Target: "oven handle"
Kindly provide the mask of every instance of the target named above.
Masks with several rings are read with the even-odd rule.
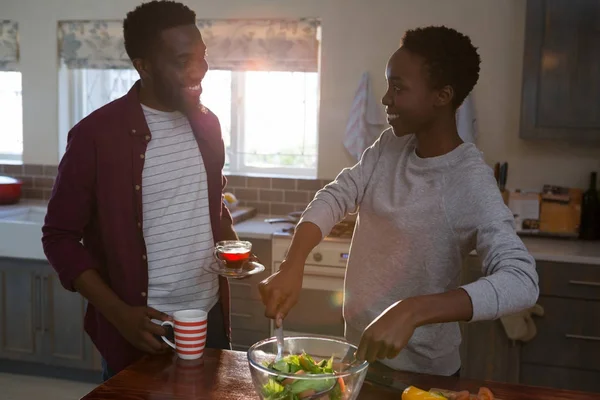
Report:
[[[328,266],[318,266],[309,264],[305,264],[304,276],[321,277],[330,277],[334,278],[345,279],[345,268]],[[275,262],[273,268],[275,272],[279,270],[281,262]]]
[[[345,268],[322,266],[305,265],[304,274],[305,276],[322,277],[328,277],[339,278],[343,280],[345,277]]]

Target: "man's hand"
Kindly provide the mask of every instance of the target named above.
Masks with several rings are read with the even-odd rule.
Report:
[[[115,326],[127,341],[140,350],[150,354],[158,354],[163,353],[169,348],[167,344],[156,339],[153,335],[163,336],[167,334],[165,328],[152,322],[151,319],[163,321],[172,320],[168,315],[157,310],[146,306],[138,307],[133,307],[126,305],[119,313],[118,322]]]
[[[252,253],[249,258],[248,262],[255,262],[261,264],[263,264],[262,263],[258,257],[253,253]],[[241,280],[245,280],[250,278],[254,275],[248,275],[240,278],[236,278],[236,279]],[[250,269],[250,266],[245,266],[242,268],[246,269]],[[264,265],[266,270],[266,268],[270,268],[270,266]]]
[[[285,260],[281,265],[279,271],[259,283],[259,291],[263,302],[266,307],[265,316],[275,320],[276,326],[279,327],[282,321],[293,306],[297,303],[302,287],[302,282],[304,269],[303,263]]]
[[[357,352],[357,358],[360,360],[365,360],[371,363],[378,359],[391,358],[395,358],[406,345],[413,334],[417,326],[408,302],[398,302],[388,308],[367,327],[363,333]]]

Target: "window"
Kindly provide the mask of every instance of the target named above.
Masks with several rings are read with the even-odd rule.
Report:
[[[318,94],[318,74],[313,72],[230,71],[221,70],[209,70],[203,82],[202,102],[219,117],[226,149],[226,162],[225,171],[232,174],[261,173],[296,176],[315,177],[317,164]],[[98,108],[124,95],[139,77],[134,69],[61,69],[61,87],[70,89],[60,95],[69,107],[66,125],[61,130],[65,138],[69,128]],[[67,144],[62,140],[61,149]]]
[[[318,126],[318,76],[316,72],[292,72],[248,71],[231,73],[233,99],[240,99],[231,103],[231,119],[239,124],[230,128],[228,148],[229,168],[230,173],[266,173],[312,177],[316,177]],[[215,90],[208,93],[205,104],[210,108]]]
[[[213,19],[196,21],[209,50],[207,57],[211,69],[204,79],[202,102],[220,118],[226,150],[226,172],[234,174],[266,174],[316,178],[319,81],[318,72],[320,49],[320,21],[314,18],[284,19]],[[62,65],[59,78],[60,132],[59,145],[62,153],[66,147],[67,133],[72,126],[91,112],[126,93],[138,77],[125,51],[122,33],[122,21],[104,20],[86,21],[59,21],[58,28],[59,55]]]
[[[21,73],[12,71],[0,71],[0,160],[13,161],[21,161],[23,149],[22,105],[21,80]]]
[[[19,72],[19,58],[18,25],[17,21],[3,20],[0,19],[0,161],[17,162],[22,161],[23,145],[22,91],[21,73]]]

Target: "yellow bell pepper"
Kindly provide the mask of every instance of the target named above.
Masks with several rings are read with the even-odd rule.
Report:
[[[410,387],[406,388],[402,394],[402,400],[438,400],[445,399],[447,398],[439,394],[426,391],[413,386],[408,386]]]

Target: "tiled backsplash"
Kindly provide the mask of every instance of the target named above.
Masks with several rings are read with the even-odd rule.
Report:
[[[293,179],[235,176],[227,176],[228,182],[226,191],[231,192],[240,200],[240,206],[246,206],[255,207],[260,214],[277,215],[283,215],[295,211],[302,211],[314,196],[316,192],[329,182],[328,180],[308,179]],[[0,175],[7,175],[23,180],[23,198],[38,199],[49,199],[51,191],[57,172],[57,166],[34,165],[30,164],[24,165],[16,165],[0,164]]]
[[[7,175],[19,179],[23,182],[22,191],[22,197],[32,199],[49,199],[57,172],[57,166],[33,165],[34,164],[20,165],[0,164],[0,175]]]
[[[330,182],[326,180],[310,179],[291,179],[260,177],[231,176],[227,176],[228,182],[226,191],[231,192],[240,200],[240,205],[254,207],[262,214],[279,215],[284,215],[294,211],[302,211],[312,199],[317,191]]]

